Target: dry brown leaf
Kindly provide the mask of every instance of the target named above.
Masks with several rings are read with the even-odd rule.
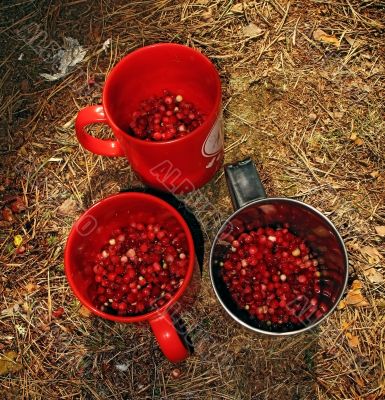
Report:
[[[243,28],[243,32],[244,36],[251,38],[259,36],[263,31],[262,30],[262,29],[253,23],[250,23],[250,24],[244,27]]]
[[[358,146],[360,146],[364,144],[364,142],[361,138],[357,137],[354,141],[354,143]]]
[[[209,8],[207,12],[202,13],[202,16],[203,20],[208,21],[212,20],[213,13],[211,8]]]
[[[385,226],[375,226],[375,230],[377,234],[378,235],[382,237],[385,237]]]
[[[13,351],[9,351],[2,356],[0,356],[0,376],[5,375],[9,373],[14,373],[20,371],[22,368],[22,364],[16,361],[15,361],[17,357],[17,353]]]
[[[364,246],[359,249],[362,255],[368,259],[369,264],[377,264],[380,260],[382,257],[377,248],[370,246]]]
[[[90,310],[84,306],[82,305],[79,310],[79,315],[85,318],[87,318],[91,317],[92,314]]]
[[[380,174],[379,171],[374,171],[369,174],[374,178],[378,178]]]
[[[344,38],[348,43],[351,46],[353,46],[357,48],[363,45],[364,45],[364,41],[358,39],[354,39],[346,35],[345,34]]]
[[[238,13],[242,13],[243,11],[243,3],[238,3],[231,7],[231,12]]]
[[[347,338],[349,346],[352,348],[358,347],[359,345],[359,340],[358,336],[356,336],[348,332],[345,335],[346,339]]]
[[[325,43],[334,45],[334,46],[338,47],[340,46],[340,42],[335,36],[327,34],[327,33],[320,29],[318,29],[313,32],[313,38],[318,41]]]
[[[39,286],[34,283],[30,282],[26,284],[25,288],[27,291],[27,293],[31,293],[40,288],[39,287]]]
[[[362,294],[361,291],[362,287],[362,283],[360,281],[356,280],[352,283],[352,287],[349,291],[346,297],[343,301],[344,301],[346,305],[350,305],[358,307],[364,306],[368,306],[369,304],[368,302]]]
[[[365,387],[365,382],[361,377],[357,376],[354,379],[357,384],[361,387]]]
[[[78,209],[77,204],[75,200],[68,198],[70,199],[66,199],[59,207],[57,211],[58,211],[58,213],[64,216],[72,216],[76,214]]]
[[[384,276],[378,271],[373,267],[370,268],[365,270],[364,269],[364,274],[371,283],[380,283],[384,282]]]

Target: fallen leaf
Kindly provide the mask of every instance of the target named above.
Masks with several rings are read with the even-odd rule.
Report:
[[[354,281],[353,282],[352,287],[348,292],[347,296],[343,301],[342,299],[343,305],[344,306],[338,309],[342,309],[345,305],[350,305],[358,307],[367,306],[369,305],[368,301],[364,297],[361,292],[362,287],[362,283],[360,281],[356,280]]]
[[[14,220],[13,214],[11,210],[7,207],[4,207],[2,211],[2,217],[5,221],[9,222],[13,222]]]
[[[201,15],[203,19],[203,20],[207,21],[212,20],[213,13],[211,8],[209,8],[208,11],[205,12],[201,14]]]
[[[361,387],[365,387],[365,382],[361,377],[357,376],[354,379],[357,384]]]
[[[364,144],[364,142],[361,138],[357,137],[354,141],[354,143],[358,146],[360,146]]]
[[[356,336],[348,332],[345,335],[345,336],[348,340],[348,343],[350,347],[354,348],[359,346],[359,340],[358,336]]]
[[[250,24],[244,27],[243,28],[243,32],[244,36],[251,38],[259,36],[263,31],[262,30],[262,29],[253,23],[250,23]]]
[[[231,7],[231,11],[235,13],[242,13],[243,11],[243,3],[238,3]]]
[[[16,197],[16,200],[11,203],[11,209],[13,213],[19,213],[25,210],[26,208],[26,206],[22,198],[20,197]]]
[[[20,371],[22,368],[22,364],[16,361],[15,361],[17,357],[17,353],[13,351],[9,351],[2,356],[0,356],[0,375],[5,375],[9,373],[14,373]]]
[[[19,247],[21,244],[23,240],[22,236],[20,235],[16,235],[14,238],[14,245],[17,247]]]
[[[365,270],[364,269],[364,274],[371,283],[380,283],[384,282],[384,276],[378,271],[373,267],[370,268]]]
[[[76,214],[78,208],[75,200],[68,198],[70,199],[66,199],[59,207],[57,211],[58,211],[58,213],[64,216],[71,216],[75,214]]]
[[[378,235],[382,237],[385,237],[385,226],[375,226],[375,230],[377,234]]]
[[[351,323],[344,321],[342,321],[341,328],[343,330],[347,330],[351,324]]]
[[[369,246],[364,246],[359,249],[362,255],[368,259],[370,265],[371,264],[377,264],[380,260],[382,257],[377,248]]]
[[[374,171],[369,174],[374,178],[378,178],[380,174],[379,171]]]
[[[350,140],[355,141],[357,138],[357,134],[356,132],[352,132],[349,138]]]
[[[39,286],[31,282],[27,283],[25,287],[27,291],[27,293],[31,293],[38,289],[39,287]]]
[[[358,39],[354,39],[346,35],[345,34],[344,38],[348,43],[351,46],[353,46],[357,48],[365,43],[363,41]]]
[[[337,112],[339,111],[333,113],[333,115],[334,118],[340,119],[342,118],[344,114],[343,112]]]
[[[89,318],[92,314],[90,310],[89,309],[82,305],[79,310],[79,315],[85,318]]]
[[[10,307],[1,311],[1,316],[5,317],[9,317],[12,316],[19,311],[19,304],[16,303]]]
[[[375,303],[377,307],[385,308],[385,299],[375,299]]]
[[[338,47],[340,46],[340,42],[339,41],[335,36],[327,34],[327,33],[320,29],[318,29],[313,32],[313,38],[318,41],[325,43],[334,45],[334,46]]]

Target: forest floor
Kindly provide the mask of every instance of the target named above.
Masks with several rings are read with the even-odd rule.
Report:
[[[224,399],[310,400],[319,399],[373,400],[385,398],[385,262],[385,121],[385,49],[385,2],[377,0],[237,1],[201,0],[89,1],[3,0],[0,6],[0,88],[0,208],[0,398],[5,399]],[[212,60],[220,72],[223,88],[226,163],[252,157],[257,165],[268,195],[302,200],[326,214],[340,231],[349,252],[349,281],[346,295],[336,311],[313,332],[285,339],[271,339],[255,335],[228,319],[214,296],[207,270],[207,255],[215,233],[213,218],[225,219],[233,210],[222,172],[200,190],[213,206],[211,212],[200,213],[199,204],[190,204],[201,223],[206,242],[201,291],[192,311],[184,316],[195,346],[195,354],[176,367],[163,357],[148,327],[111,323],[92,316],[82,308],[69,287],[64,274],[63,249],[72,224],[87,207],[108,195],[141,184],[125,159],[110,159],[88,153],[77,143],[73,123],[80,108],[100,102],[102,85],[110,69],[126,54],[139,47],[158,42],[175,42],[197,48]],[[59,80],[48,81],[39,74],[58,72],[53,54],[64,46],[68,36],[77,40],[87,52],[85,58]],[[93,127],[94,135],[108,134],[99,126]],[[54,318],[61,306],[65,314]]]

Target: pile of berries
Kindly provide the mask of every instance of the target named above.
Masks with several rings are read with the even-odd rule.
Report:
[[[189,256],[186,235],[180,226],[163,226],[159,224],[145,224],[141,222],[131,222],[128,227],[114,230],[109,240],[101,249],[97,255],[93,269],[96,288],[95,304],[98,309],[105,312],[122,316],[142,314],[147,313],[164,305],[169,301],[183,283],[189,264]]]
[[[314,318],[318,319],[328,311],[328,306],[321,300],[321,287],[319,262],[305,242],[300,238],[289,231],[287,223],[283,228],[275,229],[270,227],[245,230],[236,237],[231,237],[231,245],[227,250],[220,264],[222,268],[222,277],[233,299],[240,308],[246,310],[252,316],[267,325],[283,326],[283,324],[299,324]]]
[[[155,97],[150,98],[141,102],[138,110],[133,112],[130,124],[129,123],[130,134],[140,139],[148,141],[167,141],[179,138],[184,136],[191,132],[202,124],[204,120],[203,116],[193,104],[185,101],[181,95],[177,95],[165,90],[163,96]]]

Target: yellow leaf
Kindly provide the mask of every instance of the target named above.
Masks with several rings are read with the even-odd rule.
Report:
[[[382,236],[380,237],[385,237],[385,226],[375,226],[375,228],[377,235]]]
[[[81,316],[85,318],[89,318],[92,314],[90,310],[84,306],[82,305],[79,310],[80,317]]]
[[[14,238],[14,245],[17,247],[19,247],[21,244],[23,240],[22,236],[20,235],[16,235]]]
[[[378,178],[380,174],[379,171],[374,171],[371,173],[369,174],[374,178]]]
[[[338,305],[337,308],[339,310],[340,310],[346,307],[346,302],[343,300],[341,300]]]
[[[362,287],[362,283],[358,280],[354,280],[352,284],[352,286],[351,290],[360,290]]]
[[[34,283],[30,282],[28,283],[27,283],[25,287],[28,293],[32,293],[33,292],[40,287]]]
[[[358,146],[360,146],[364,144],[364,142],[361,138],[357,137],[354,141],[354,143]]]
[[[356,132],[352,132],[349,138],[351,139],[349,140],[355,141],[357,138],[357,133]]]
[[[352,287],[348,292],[347,296],[346,297],[343,301],[344,301],[344,305],[338,308],[340,309],[344,307],[343,306],[347,305],[350,305],[358,307],[364,306],[368,306],[369,304],[368,302],[362,294],[361,291],[362,285],[360,281],[356,280],[352,283]]]
[[[340,46],[340,42],[335,36],[327,34],[327,33],[320,29],[318,29],[313,32],[313,38],[318,41],[325,43],[334,45],[334,46],[338,47]]]
[[[343,330],[345,330],[352,324],[345,321],[342,321],[341,328]]]
[[[358,336],[356,336],[348,332],[345,335],[348,340],[348,343],[350,347],[354,348],[359,346],[359,340]]]
[[[3,375],[20,371],[22,367],[21,363],[15,361],[17,357],[17,353],[13,351],[9,351],[2,356],[0,356],[0,376]]]

